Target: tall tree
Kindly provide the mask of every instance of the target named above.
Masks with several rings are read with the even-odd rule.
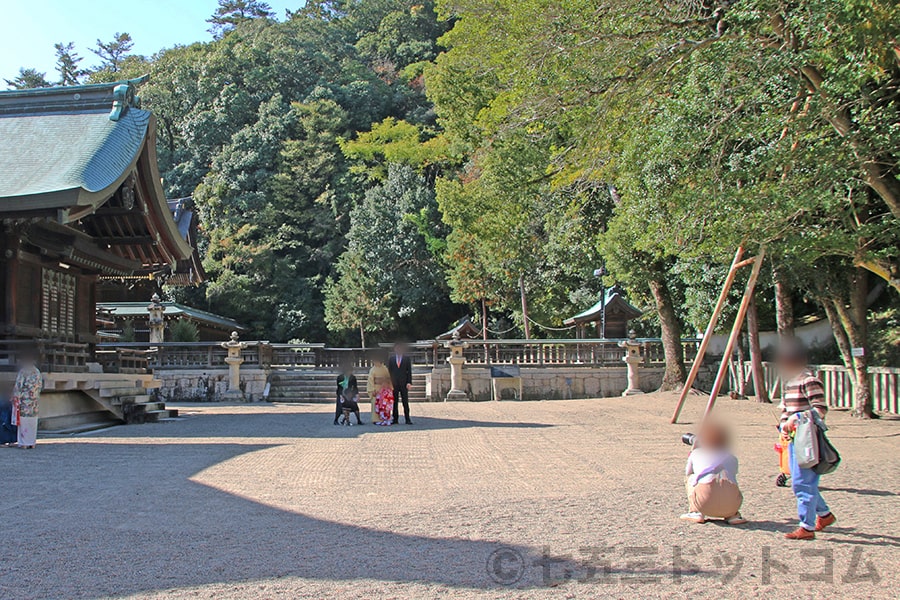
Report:
[[[366,332],[379,330],[390,326],[392,319],[390,294],[386,294],[374,277],[366,258],[358,251],[350,249],[339,258],[335,271],[336,277],[328,279],[325,286],[324,305],[324,315],[329,328],[336,331],[351,330],[355,329],[359,332],[361,348],[367,347]]]
[[[111,41],[105,42],[97,39],[95,48],[90,50],[102,60],[98,70],[107,71],[111,73],[118,73],[124,60],[130,53],[134,45],[132,38],[128,33],[121,33],[117,32]]]
[[[212,25],[209,31],[216,37],[221,37],[242,23],[253,19],[266,18],[274,18],[274,13],[269,4],[255,0],[219,0],[215,13],[206,21]]]
[[[393,320],[419,316],[420,312],[438,304],[446,294],[443,270],[428,246],[428,237],[444,236],[433,192],[422,176],[409,166],[390,164],[385,182],[368,191],[363,200],[351,213],[351,223],[347,238],[349,251],[362,257],[366,270],[376,283],[375,292],[370,296],[390,299],[390,316]],[[431,231],[422,231],[423,227]]]
[[[40,72],[32,68],[20,68],[18,75],[12,79],[5,79],[6,84],[13,89],[24,89],[50,87],[53,85],[46,78],[46,73]]]
[[[56,59],[56,69],[59,74],[59,84],[64,86],[73,85],[78,85],[83,77],[87,74],[87,71],[79,66],[83,58],[79,56],[75,50],[74,42],[58,43],[54,44]]]

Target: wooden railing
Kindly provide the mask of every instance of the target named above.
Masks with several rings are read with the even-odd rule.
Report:
[[[562,340],[467,340],[464,355],[468,363],[473,365],[574,366],[623,366],[624,349],[618,346],[619,340],[566,339]],[[242,353],[246,367],[259,366],[276,369],[299,369],[306,368],[337,369],[349,364],[358,369],[369,368],[378,355],[385,356],[390,350],[389,343],[377,348],[334,348],[319,344],[271,344],[267,342],[248,342]],[[115,369],[114,361],[132,356],[142,355],[146,358],[148,367],[158,369],[224,369],[227,352],[220,342],[167,343],[112,343],[99,344],[98,349],[110,358],[104,363]],[[408,345],[408,354],[416,367],[429,368],[446,366],[450,351],[444,342],[425,341]],[[664,364],[662,344],[659,339],[642,339],[642,354],[645,366],[660,366]],[[686,360],[690,362],[696,356],[697,340],[690,339],[682,341]],[[131,354],[115,353],[122,350],[129,350]]]
[[[105,373],[117,373],[140,374],[147,373],[149,366],[148,351],[138,349],[126,348],[114,348],[110,349],[98,349],[96,353],[96,359]]]
[[[84,372],[88,369],[87,364],[91,359],[91,349],[89,344],[54,340],[0,340],[0,370],[13,371],[16,367],[17,359],[24,350],[35,351],[38,355],[38,366],[44,372]]]
[[[868,367],[874,411],[900,414],[900,368],[882,367]],[[823,383],[827,400],[830,406],[838,408],[853,408],[855,395],[851,378],[846,367],[839,365],[818,365],[812,367]],[[780,397],[782,384],[773,363],[763,362],[764,376],[772,397]],[[731,364],[728,383],[730,390],[738,390],[739,365],[736,361]],[[743,376],[748,382],[748,390],[752,390],[752,378],[750,374],[750,363],[746,362],[739,367],[743,370]]]
[[[868,370],[874,411],[900,414],[900,368],[876,367],[869,367]],[[855,394],[848,370],[844,366],[832,365],[820,365],[815,368],[824,385],[828,401],[831,406],[846,408],[853,408]]]

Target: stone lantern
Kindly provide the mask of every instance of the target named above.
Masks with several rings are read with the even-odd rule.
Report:
[[[233,331],[230,336],[230,340],[221,343],[221,346],[226,349],[228,354],[224,360],[229,367],[229,385],[225,397],[229,399],[243,399],[243,393],[240,387],[240,366],[244,361],[242,354],[242,350],[247,347],[247,343],[239,341],[239,336],[237,332]]]
[[[159,295],[154,293],[151,298],[151,302],[147,309],[149,316],[148,320],[149,328],[149,341],[151,344],[164,343],[164,334],[165,326],[164,317],[165,307],[161,302]]]
[[[446,359],[451,368],[451,388],[447,395],[446,400],[449,401],[468,400],[468,396],[464,388],[463,366],[466,361],[462,350],[469,345],[460,339],[460,335],[458,331],[453,334],[453,338],[444,345],[450,350],[450,356]]]
[[[640,395],[644,393],[640,388],[639,367],[643,361],[641,354],[642,342],[637,341],[636,337],[636,333],[633,329],[628,332],[628,338],[618,343],[618,346],[624,348],[626,353],[622,360],[627,363],[627,380],[628,384],[627,389],[621,394],[625,396]]]

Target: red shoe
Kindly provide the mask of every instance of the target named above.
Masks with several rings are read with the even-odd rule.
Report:
[[[829,513],[824,516],[817,516],[815,531],[822,531],[827,527],[835,523],[837,519],[836,518],[833,513]]]
[[[791,540],[812,540],[816,537],[814,532],[800,527],[799,526],[796,530],[785,535],[785,538]]]

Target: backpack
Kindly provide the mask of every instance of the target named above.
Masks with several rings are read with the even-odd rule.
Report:
[[[819,458],[819,463],[812,468],[817,474],[821,475],[828,474],[836,470],[841,461],[840,455],[824,433],[828,429],[818,414],[814,414],[814,419],[816,427],[816,436]]]

